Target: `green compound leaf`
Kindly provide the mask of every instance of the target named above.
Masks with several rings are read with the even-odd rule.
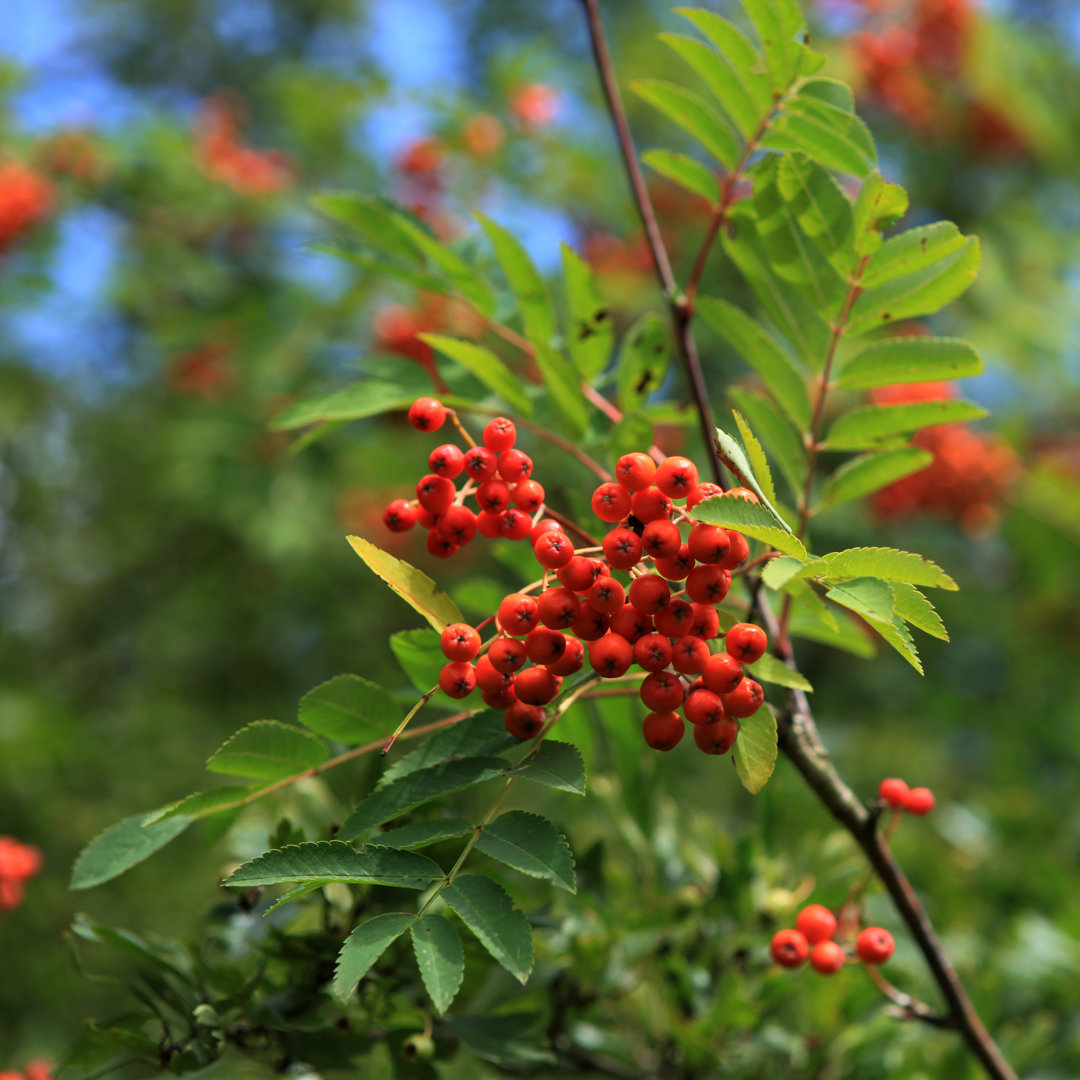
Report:
[[[827,168],[863,177],[871,173],[877,163],[876,149],[870,131],[859,117],[822,100],[815,92],[803,92],[788,98],[784,107],[761,140],[761,146],[780,151],[802,151]]]
[[[739,734],[732,750],[733,760],[737,775],[745,788],[752,794],[759,794],[773,773],[778,752],[777,727],[775,717],[768,705],[764,705],[752,716],[739,721]]]
[[[670,364],[669,331],[664,321],[654,313],[646,313],[631,326],[624,337],[617,362],[617,395],[620,407],[624,414],[641,408],[650,396],[662,386]]]
[[[322,763],[329,757],[327,748],[321,740],[298,728],[271,720],[262,720],[248,725],[233,735],[207,762],[207,769],[212,772],[257,779],[272,780],[282,779]]]
[[[193,793],[180,800],[145,816],[143,820],[147,826],[169,819],[184,818],[190,821],[209,816],[222,811],[241,807],[247,803],[251,797],[260,791],[260,785],[256,783],[248,787],[231,786],[210,791]]]
[[[642,161],[655,172],[695,195],[699,196],[712,204],[718,203],[719,199],[717,180],[715,174],[703,164],[688,155],[660,149],[651,149],[641,155]]]
[[[933,425],[973,421],[987,416],[987,410],[971,402],[955,400],[938,401],[884,406],[869,406],[852,410],[839,417],[830,428],[822,445],[825,450],[857,450],[869,448],[884,440]]]
[[[612,350],[614,335],[610,313],[598,291],[592,270],[585,261],[566,245],[562,245],[563,266],[569,322],[566,338],[571,359],[583,379],[591,381],[606,368]]]
[[[784,553],[805,562],[808,557],[805,547],[793,534],[778,526],[773,515],[761,505],[736,497],[723,496],[706,499],[695,509],[695,515],[698,520],[732,529],[754,539],[759,540]]]
[[[349,744],[358,744],[389,736],[400,722],[403,713],[386,690],[376,684],[356,675],[340,675],[313,689],[301,699],[299,706],[299,720],[307,728],[326,738]]]
[[[74,863],[69,887],[73,890],[87,889],[113,879],[144,860],[181,834],[191,822],[192,818],[177,816],[151,824],[143,824],[152,814],[139,814],[126,819],[100,833],[83,848]]]
[[[414,922],[410,928],[417,964],[426,990],[437,1012],[441,1014],[450,1006],[460,987],[464,974],[464,952],[460,936],[452,923],[441,915],[427,914]]]
[[[354,550],[372,571],[428,621],[433,628],[440,632],[449,624],[464,621],[464,617],[457,606],[448,595],[437,587],[432,579],[410,564],[391,555],[365,539],[357,536],[348,536],[347,540]]]
[[[790,528],[769,500],[754,474],[744,450],[736,440],[719,428],[714,428],[715,449],[718,457],[739,481],[741,485],[754,492],[761,501],[761,505],[774,519],[777,526],[790,533]]]
[[[380,789],[407,775],[453,758],[484,757],[494,756],[508,749],[520,745],[520,741],[506,730],[503,714],[493,710],[465,718],[425,739],[419,746],[390,765],[384,772],[377,785]]]
[[[473,827],[469,821],[461,818],[442,818],[429,821],[414,823],[379,833],[376,838],[380,845],[393,848],[413,850],[431,845],[447,839],[459,837],[470,831]]]
[[[739,145],[735,136],[722,117],[697,94],[675,84],[653,79],[637,79],[630,83],[631,90],[650,105],[684,130],[712,155],[726,169],[731,169],[739,157]]]
[[[441,896],[458,915],[496,961],[524,985],[533,969],[534,957],[531,929],[525,915],[514,906],[509,896],[497,883],[486,877],[471,874],[460,876],[442,890]]]
[[[488,236],[501,269],[515,297],[527,337],[536,342],[547,343],[557,334],[557,321],[546,283],[522,244],[510,231],[482,213],[475,212],[475,216]]]
[[[311,201],[316,210],[348,226],[374,247],[389,255],[418,266],[423,266],[424,258],[414,242],[411,233],[401,225],[402,219],[393,212],[393,204],[378,198],[352,193],[327,193],[313,197]]]
[[[942,620],[931,602],[918,588],[908,582],[891,582],[895,600],[895,613],[906,622],[932,636],[948,642],[949,636]]]
[[[417,915],[410,913],[385,913],[366,920],[354,929],[341,948],[336,964],[333,985],[334,997],[343,1002],[349,998],[360,981],[383,952],[407,929],[415,923]]]
[[[527,875],[548,880],[560,888],[572,893],[577,891],[573,857],[565,837],[542,815],[515,810],[506,812],[489,825],[482,827],[476,846],[480,851]]]
[[[928,451],[912,447],[906,447],[861,455],[845,463],[829,477],[823,489],[820,501],[815,510],[829,508],[866,496],[883,487],[927,467],[933,461],[933,455]]]
[[[948,338],[898,337],[868,347],[850,360],[844,367],[833,385],[840,389],[863,390],[884,386],[917,382],[955,379],[980,374],[983,370],[983,362],[974,348],[966,342]]]
[[[284,883],[339,882],[350,884],[378,884],[419,890],[426,888],[432,881],[443,877],[443,871],[433,860],[414,852],[370,845],[358,850],[339,840],[304,843],[271,850],[239,867],[223,884],[232,887],[246,887]]]
[[[582,754],[574,745],[556,740],[545,739],[536,752],[529,755],[513,770],[513,774],[556,789],[584,796],[586,789],[586,773]]]
[[[895,549],[872,547],[861,547],[824,555],[822,559],[824,566],[820,577],[830,584],[853,578],[869,577],[954,591],[959,588],[954,580],[932,561],[920,555]]]
[[[691,21],[716,49],[718,60],[727,66],[741,83],[741,92],[726,96],[728,101],[743,101],[749,98],[753,107],[753,118],[750,134],[755,128],[759,117],[764,115],[773,105],[774,98],[768,76],[764,74],[762,58],[757,48],[733,23],[714,12],[699,8],[678,7],[674,11]],[[743,109],[743,125],[749,117],[744,105],[735,105],[736,109]]]
[[[519,413],[526,416],[531,415],[533,408],[532,402],[524,390],[522,381],[491,350],[471,342],[433,333],[417,334],[420,339],[459,364]]]
[[[769,588],[775,591],[780,590],[789,582],[802,576],[803,571],[817,565],[817,561],[810,563],[806,563],[795,557],[784,555],[769,561],[762,570],[761,577],[764,584]]]
[[[739,411],[746,415],[782,474],[793,496],[798,497],[802,491],[802,478],[806,465],[806,451],[794,427],[765,396],[740,387],[734,387],[729,390],[730,398]]]
[[[812,692],[813,688],[811,684],[801,673],[794,671],[780,660],[770,654],[766,654],[747,668],[750,675],[757,681],[805,691]]]
[[[391,648],[398,662],[416,689],[424,694],[437,684],[440,672],[446,661],[441,649],[439,633],[429,627],[395,632],[389,639]]]
[[[869,622],[874,629],[922,675],[923,669],[912,639],[902,619],[894,613],[894,592],[889,583],[872,577],[863,577],[835,586],[828,591],[827,598],[853,611]]]
[[[943,221],[907,230],[886,240],[873,256],[864,271],[861,280],[866,288],[874,288],[929,268],[942,261],[963,251],[969,242],[952,222]]]

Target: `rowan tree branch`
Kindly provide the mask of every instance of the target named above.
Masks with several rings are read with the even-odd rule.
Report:
[[[787,756],[834,818],[846,828],[867,858],[922,953],[949,1010],[943,1022],[955,1027],[993,1080],[1019,1080],[980,1019],[913,888],[877,828],[878,815],[872,813],[837,773],[821,740],[805,693],[790,689],[785,706],[777,711],[779,749]],[[707,449],[713,447],[712,413],[691,326],[692,308],[679,291],[640,169],[604,35],[598,0],[583,0],[594,56],[635,201],[650,245],[657,274],[671,306],[678,351],[689,380]],[[783,661],[794,670],[798,669],[790,643],[782,640],[779,623],[757,581],[750,586],[770,638]],[[717,458],[709,453],[717,483],[723,483]]]

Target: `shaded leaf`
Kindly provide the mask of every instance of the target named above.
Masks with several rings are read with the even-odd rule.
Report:
[[[437,685],[440,672],[446,661],[441,649],[440,634],[430,627],[395,632],[390,637],[389,642],[396,659],[416,689],[424,694]]]
[[[654,433],[653,423],[641,412],[627,412],[614,426],[608,438],[608,456],[613,468],[618,458],[627,453],[641,450],[642,447],[647,447],[653,443]]]
[[[582,390],[580,378],[575,369],[559,351],[537,342],[534,346],[534,358],[550,394],[550,398],[555,407],[554,412],[556,416],[567,421],[567,426],[576,437],[580,437],[586,431],[588,424],[589,406]]]
[[[546,283],[522,244],[513,233],[482,213],[475,212],[475,216],[485,231],[493,247],[501,269],[515,297],[527,337],[536,342],[547,344],[557,333],[557,323]]]
[[[424,889],[434,880],[443,877],[443,872],[437,863],[425,856],[409,851],[371,845],[358,850],[339,840],[290,845],[269,851],[245,863],[224,880],[223,884],[232,887],[246,887],[284,883],[339,882],[350,884],[380,884],[403,888]]]
[[[365,743],[391,734],[402,718],[401,710],[386,690],[376,684],[357,675],[340,675],[309,691],[301,700],[299,706],[299,720],[307,728],[326,738],[349,744]]]
[[[319,764],[329,757],[327,748],[321,740],[298,728],[270,720],[265,720],[249,724],[233,735],[207,762],[207,770],[217,773],[268,780],[282,779]]]
[[[73,890],[87,889],[115,878],[162,848],[186,829],[192,818],[176,816],[150,825],[143,825],[149,815],[139,814],[117,823],[95,837],[81,851],[74,863],[69,887]]]
[[[451,1031],[471,1052],[484,1059],[520,1070],[522,1065],[554,1064],[555,1058],[547,1045],[542,1032],[542,1017],[538,1014],[517,1013],[491,1016],[446,1018],[444,1022]]]
[[[355,928],[343,944],[336,963],[333,984],[333,994],[340,1001],[348,1000],[358,983],[388,946],[416,921],[416,914],[391,912],[378,915],[368,919]]]
[[[562,741],[545,739],[536,751],[530,754],[513,770],[513,774],[556,789],[583,795],[586,789],[586,775],[583,757],[577,747]]]
[[[355,230],[370,244],[392,256],[420,266],[424,260],[410,233],[402,227],[401,220],[397,215],[387,211],[391,204],[384,200],[356,193],[325,193],[313,197],[311,201],[317,210]]]
[[[459,990],[464,974],[464,951],[460,937],[452,923],[441,915],[427,914],[414,922],[410,928],[416,959],[425,988],[437,1012],[441,1014],[448,1008]]]
[[[458,915],[497,962],[522,983],[526,982],[534,964],[533,944],[530,926],[526,918],[513,904],[509,896],[497,883],[486,877],[471,874],[459,876],[442,890],[441,896]]]
[[[400,849],[415,850],[448,839],[462,836],[474,827],[469,821],[461,818],[441,818],[402,826],[378,833],[376,839],[380,845]]]
[[[506,730],[502,712],[491,710],[465,718],[431,735],[416,748],[391,764],[382,775],[377,786],[381,788],[413,772],[453,758],[494,756],[507,749],[520,745],[520,741]]]
[[[617,363],[617,396],[621,410],[625,413],[633,411],[643,405],[651,394],[660,389],[667,374],[670,361],[668,326],[656,313],[645,313],[629,328],[624,336]]]
[[[570,320],[566,336],[569,353],[580,375],[586,380],[592,380],[606,368],[612,350],[614,335],[610,314],[598,291],[592,269],[570,248],[564,244],[562,250],[566,296]]]
[[[527,875],[548,880],[560,888],[572,893],[577,892],[573,858],[567,841],[546,818],[537,814],[514,810],[504,813],[480,832],[476,847],[484,853]]]

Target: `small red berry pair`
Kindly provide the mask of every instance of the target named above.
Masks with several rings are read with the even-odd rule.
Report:
[[[925,816],[935,807],[935,798],[931,791],[924,787],[910,788],[904,779],[897,778],[886,778],[881,781],[878,792],[880,800],[893,810],[899,812],[906,811],[917,816]]]

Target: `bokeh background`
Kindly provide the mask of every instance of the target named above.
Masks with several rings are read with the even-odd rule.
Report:
[[[660,304],[600,104],[577,0],[15,0],[6,7],[0,54],[0,832],[40,848],[45,862],[19,906],[0,912],[0,1070],[59,1056],[86,1019],[120,1009],[119,997],[78,973],[62,936],[76,913],[172,938],[198,935],[230,842],[206,850],[196,830],[132,873],[89,894],[66,891],[74,854],[106,825],[201,787],[203,760],[237,727],[259,717],[290,719],[302,693],[338,672],[377,673],[405,688],[384,639],[417,619],[362,568],[342,538],[355,531],[379,540],[381,507],[413,482],[426,454],[400,416],[350,425],[300,448],[268,423],[289,400],[345,385],[373,350],[419,370],[432,364],[416,330],[462,326],[460,313],[317,251],[330,232],[306,201],[315,192],[344,187],[396,197],[421,212],[446,237],[468,236],[474,206],[519,232],[539,266],[554,273],[565,241],[596,266],[619,327]],[[938,597],[953,643],[923,640],[924,680],[891,652],[869,658],[804,646],[820,726],[843,774],[867,797],[888,773],[934,788],[939,810],[899,831],[895,845],[1000,1042],[1025,1076],[1062,1079],[1080,1074],[1080,801],[1080,623],[1077,604],[1080,569],[1080,12],[1066,0],[820,0],[810,8],[816,44],[850,81],[878,139],[884,173],[911,191],[910,225],[946,217],[983,239],[984,267],[972,292],[933,321],[933,330],[974,340],[988,366],[963,392],[994,411],[989,423],[919,436],[939,455],[931,479],[840,515],[823,541],[888,544],[930,554],[961,582],[961,592]],[[975,1076],[953,1036],[888,1020],[861,971],[834,980],[769,974],[760,960],[770,935],[805,897],[836,904],[860,872],[858,858],[784,761],[761,798],[746,796],[721,761],[646,752],[632,719],[614,706],[575,721],[593,778],[590,797],[550,804],[593,876],[589,913],[567,928],[561,961],[575,990],[562,1003],[583,1045],[624,1062],[630,1076]],[[621,79],[677,70],[653,34],[680,22],[662,2],[622,0],[604,5]],[[436,568],[467,613],[482,614],[515,574],[478,556]],[[684,275],[705,221],[687,196],[657,184],[658,209]],[[651,412],[661,446],[699,452],[673,377]],[[706,364],[717,408],[741,368],[706,338]],[[933,999],[917,954],[901,940],[894,981]],[[654,115],[628,98],[640,147],[673,143]],[[702,292],[743,296],[731,270],[715,257]],[[567,488],[586,478],[538,449]],[[394,550],[431,569],[412,533]],[[880,896],[870,911],[897,930]]]

